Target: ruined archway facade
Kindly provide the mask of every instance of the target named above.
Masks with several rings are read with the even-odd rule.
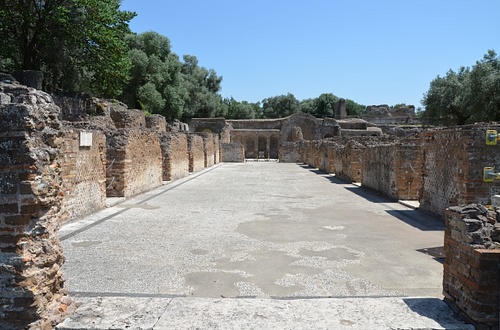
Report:
[[[244,148],[244,154],[246,159],[278,159],[279,155],[279,151],[283,143],[294,142],[305,140],[318,140],[326,136],[340,136],[340,127],[336,120],[331,118],[324,119],[320,119],[305,113],[299,113],[285,118],[273,119],[249,120],[226,120],[222,118],[204,119],[192,119],[190,123],[190,130],[194,132],[210,130],[221,135],[221,142],[235,144],[235,146],[239,144]],[[226,139],[222,138],[222,135],[229,137]]]

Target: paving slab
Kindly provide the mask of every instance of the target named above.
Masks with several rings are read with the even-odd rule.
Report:
[[[168,299],[157,304],[168,306],[155,326],[159,329],[168,328],[171,318],[177,320],[178,328],[196,328],[193,313],[203,315],[201,328],[207,328],[212,314],[214,324],[223,329],[231,315],[250,321],[245,311],[269,306],[268,315],[274,315],[285,306],[304,316],[304,324],[316,307],[332,315],[317,327],[339,329],[340,316],[330,312],[332,308],[360,310],[358,322],[351,329],[359,328],[367,311],[361,308],[377,301],[391,302],[396,314],[411,309],[404,299],[415,297],[436,303],[435,308],[443,308],[443,317],[454,318],[441,299],[442,259],[424,252],[438,250],[443,244],[443,225],[442,221],[316,170],[301,165],[269,162],[249,162],[221,164],[123,202],[84,219],[67,224],[61,228],[60,235],[67,259],[63,269],[71,293],[80,298],[90,311],[96,299],[120,299],[130,301],[141,299]],[[263,322],[285,322],[289,316],[285,315],[273,321],[272,317],[262,318]],[[240,323],[237,328],[253,328],[250,322],[246,327]],[[414,316],[435,320],[417,312]],[[224,309],[231,313],[224,316]]]

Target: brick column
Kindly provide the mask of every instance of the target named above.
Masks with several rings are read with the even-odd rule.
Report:
[[[489,213],[482,205],[471,204],[466,206],[452,207],[446,210],[445,215],[446,224],[444,245],[446,260],[444,264],[443,291],[446,301],[450,303],[464,320],[474,323],[477,330],[488,330],[499,329],[500,279],[500,242],[500,223],[496,222],[494,214]]]

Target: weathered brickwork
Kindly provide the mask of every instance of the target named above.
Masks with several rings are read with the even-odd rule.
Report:
[[[21,329],[26,327],[32,329],[50,328],[58,322],[71,302],[68,298],[60,268],[64,260],[57,232],[63,216],[61,211],[62,193],[62,175],[61,171],[63,138],[60,133],[60,110],[53,102],[49,95],[27,87],[0,83],[0,273],[0,323],[3,329]]]
[[[204,146],[203,137],[199,135],[193,134],[189,134],[188,137],[189,162],[189,172],[197,172],[203,170],[205,167],[205,159]]]
[[[214,134],[210,133],[201,133],[200,136],[202,136],[203,140],[204,162],[204,167],[208,168],[209,167],[213,166],[215,163],[215,155]]]
[[[185,177],[189,175],[189,162],[188,139],[188,133],[167,133],[160,136],[163,159],[163,181],[169,181],[176,180]]]
[[[233,142],[235,143],[221,143],[221,158],[223,162],[244,162],[245,160],[245,152],[244,148],[242,144],[238,142]]]
[[[302,140],[302,142],[283,142],[280,147],[279,154],[279,161],[286,163],[304,163],[304,152],[305,144]]]
[[[91,136],[92,142],[91,146],[80,146],[80,130],[70,130],[64,132],[63,160],[62,163],[63,191],[64,195],[63,204],[64,209],[68,214],[68,219],[73,219],[98,211],[106,206],[106,138],[103,132],[91,132]]]
[[[446,301],[450,302],[464,319],[473,322],[478,330],[489,330],[498,329],[499,324],[500,284],[500,249],[492,247],[498,246],[500,235],[500,226],[496,221],[494,216],[488,216],[488,212],[484,207],[475,204],[462,207],[454,207],[447,210],[445,214],[446,229],[444,246],[445,256],[443,283],[443,292]]]
[[[420,193],[422,178],[422,161],[421,152],[418,139],[408,139],[406,140],[372,145],[368,145],[364,151],[362,160],[363,164],[362,185],[368,188],[376,190],[391,198],[395,199],[418,200]]]
[[[167,125],[165,117],[160,115],[155,114],[145,117],[146,123],[146,127],[159,134],[168,132],[167,131]]]
[[[345,180],[353,182],[361,182],[362,180],[363,165],[362,162],[362,155],[365,150],[365,146],[353,140],[349,140],[346,144],[335,149],[334,156],[334,161],[333,165],[335,169],[335,175]]]
[[[486,129],[495,129],[500,130],[500,126],[484,124],[451,128],[435,131],[426,132],[422,134],[423,162],[424,166],[423,175],[423,190],[420,202],[420,209],[443,218],[445,209],[450,206],[455,205],[474,203],[486,205],[490,204],[491,196],[500,192],[500,181],[496,180],[491,183],[483,183],[483,167],[494,166],[500,170],[500,146],[490,146],[485,143]]]
[[[140,193],[162,185],[162,154],[159,137],[156,133],[148,130],[130,129],[125,130],[120,129],[107,136],[107,159],[108,169],[106,174],[107,196],[112,197],[130,197]]]

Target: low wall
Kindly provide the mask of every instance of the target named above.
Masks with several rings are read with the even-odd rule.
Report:
[[[362,182],[362,174],[363,168],[362,159],[362,155],[366,148],[361,144],[353,140],[349,140],[345,146],[341,146],[334,149],[333,158],[333,165],[335,169],[335,175],[345,180],[353,182]]]
[[[393,199],[418,200],[420,195],[422,176],[422,167],[423,165],[421,151],[419,147],[419,139],[409,139],[401,141],[367,146],[363,153],[362,162],[363,162],[362,185],[368,188],[376,190]]]
[[[245,151],[243,145],[240,143],[236,142],[234,143],[221,143],[221,148],[222,162],[244,162],[245,160]]]
[[[188,133],[167,133],[160,136],[163,159],[163,174],[162,176],[164,181],[169,181],[179,179],[189,175],[189,162],[188,139]]]
[[[500,227],[496,221],[494,214],[489,215],[487,209],[479,205],[474,204],[460,207],[452,207],[445,212],[445,220],[446,224],[444,245],[445,257],[443,283],[443,293],[446,301],[450,303],[464,320],[474,323],[477,330],[491,330],[499,328],[500,280]]]
[[[304,142],[283,142],[280,147],[279,152],[279,161],[286,163],[304,163],[303,157],[304,151]]]
[[[162,185],[162,154],[159,137],[156,133],[143,129],[121,129],[111,133],[107,138],[107,160],[108,166],[107,175],[107,196],[112,197],[130,197],[157,187]]]
[[[63,207],[68,214],[68,219],[74,219],[97,211],[106,207],[106,136],[101,132],[91,132],[91,146],[80,146],[80,130],[70,130],[64,132],[63,160],[61,165],[63,182],[63,194],[64,192]]]
[[[203,137],[199,135],[195,134],[189,134],[188,137],[189,164],[189,172],[197,172],[203,170],[205,167],[205,159],[204,146]]]

